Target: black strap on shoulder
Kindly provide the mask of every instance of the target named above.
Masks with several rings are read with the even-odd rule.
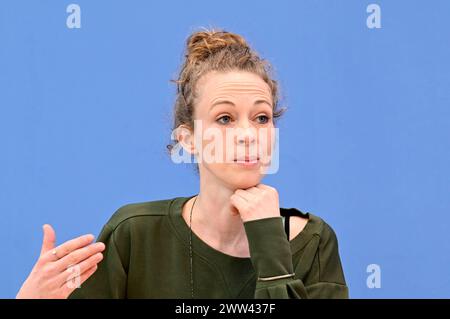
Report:
[[[289,240],[290,229],[290,225],[289,220],[290,216],[296,216],[309,218],[309,213],[305,213],[295,208],[289,208],[287,209],[285,208],[281,210],[281,213],[284,218],[284,226],[285,230],[288,240]]]
[[[285,222],[284,227],[285,225],[285,230],[287,237],[288,241],[289,240],[290,226],[289,220],[290,216],[291,215],[286,215],[285,218]]]

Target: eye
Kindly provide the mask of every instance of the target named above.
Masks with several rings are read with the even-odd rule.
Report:
[[[218,123],[223,125],[227,124],[231,121],[231,117],[227,115],[225,115],[221,117],[216,120],[217,123],[218,121]],[[222,120],[224,119],[224,121],[220,121]]]
[[[264,115],[260,115],[256,118],[259,119],[260,124],[265,124],[269,122],[270,118],[268,116]]]

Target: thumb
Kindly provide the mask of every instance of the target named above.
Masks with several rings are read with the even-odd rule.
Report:
[[[55,246],[56,239],[56,235],[54,230],[51,225],[47,224],[46,224],[44,225],[43,226],[43,234],[44,232],[41,251],[41,255],[54,248]]]

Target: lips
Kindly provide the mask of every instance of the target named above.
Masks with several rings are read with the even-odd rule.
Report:
[[[258,157],[254,156],[245,156],[247,157],[242,157],[235,159],[234,158],[234,162],[241,163],[251,163],[256,162],[260,159]]]

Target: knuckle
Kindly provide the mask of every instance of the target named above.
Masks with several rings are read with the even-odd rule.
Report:
[[[72,281],[81,275],[81,269],[75,268],[75,270],[71,271],[66,274],[66,282],[68,282]]]
[[[45,266],[46,262],[46,260],[45,256],[41,256],[43,257],[40,257],[37,261],[35,265],[35,269],[39,269],[44,266]]]
[[[74,264],[76,263],[78,259],[76,254],[75,253],[71,253],[68,257],[68,260],[70,264]]]
[[[53,264],[50,264],[46,265],[44,272],[48,275],[52,275],[56,273],[57,271],[57,269],[55,265]]]
[[[36,273],[38,278],[41,283],[41,286],[46,281],[51,278],[53,274],[52,273],[48,268],[46,268],[41,270]]]
[[[57,247],[58,257],[61,253],[61,256],[65,256],[69,254],[70,254],[70,253],[69,249],[65,247],[62,247],[58,249]]]

